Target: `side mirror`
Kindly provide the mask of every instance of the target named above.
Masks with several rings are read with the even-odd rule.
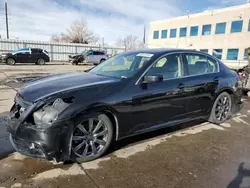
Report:
[[[162,82],[163,80],[163,76],[161,75],[151,75],[149,76],[144,76],[144,80],[143,83],[153,83]]]

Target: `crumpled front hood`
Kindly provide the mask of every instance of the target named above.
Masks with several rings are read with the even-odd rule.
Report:
[[[70,58],[75,58],[81,56],[83,56],[83,54],[75,54],[73,55],[69,55]]]
[[[112,78],[83,72],[84,73],[70,73],[58,74],[44,77],[30,82],[23,88],[19,89],[19,94],[26,100],[34,102],[40,99],[47,97],[56,93],[57,93],[78,88],[108,83],[117,82],[121,79]]]

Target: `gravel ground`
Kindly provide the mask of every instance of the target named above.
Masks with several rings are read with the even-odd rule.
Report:
[[[248,147],[250,142],[250,98],[245,96],[243,109],[230,120],[220,126],[204,122],[192,122],[150,133],[122,140],[113,144],[109,153],[100,159],[91,162],[80,164],[55,164],[37,159],[30,158],[14,152],[8,140],[8,135],[5,130],[3,122],[8,110],[12,104],[15,92],[11,87],[17,88],[22,86],[19,79],[16,83],[21,74],[28,74],[30,67],[35,68],[40,66],[25,66],[19,71],[19,65],[17,71],[5,71],[9,78],[3,82],[8,86],[0,85],[0,187],[42,187],[46,188],[51,187],[110,187],[118,188],[127,187],[187,187],[198,188],[203,187],[220,188],[227,187],[231,188],[238,187],[250,187],[250,147]],[[85,66],[56,65],[46,68],[44,71],[35,71],[36,74],[40,73],[48,74],[60,72],[78,71]],[[16,81],[9,81],[14,77]]]

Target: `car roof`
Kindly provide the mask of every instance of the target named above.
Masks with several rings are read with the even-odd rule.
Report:
[[[42,50],[44,49],[38,48],[32,48],[30,49]]]
[[[127,52],[144,53],[148,53],[161,54],[169,53],[174,52],[200,52],[198,51],[189,49],[185,49],[171,48],[153,48],[151,49],[142,49],[138,50],[128,51]]]

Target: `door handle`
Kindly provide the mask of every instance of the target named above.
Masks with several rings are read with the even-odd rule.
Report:
[[[215,82],[219,82],[219,78],[218,77],[214,77],[213,81]]]
[[[176,87],[179,89],[184,89],[185,85],[181,83]]]

